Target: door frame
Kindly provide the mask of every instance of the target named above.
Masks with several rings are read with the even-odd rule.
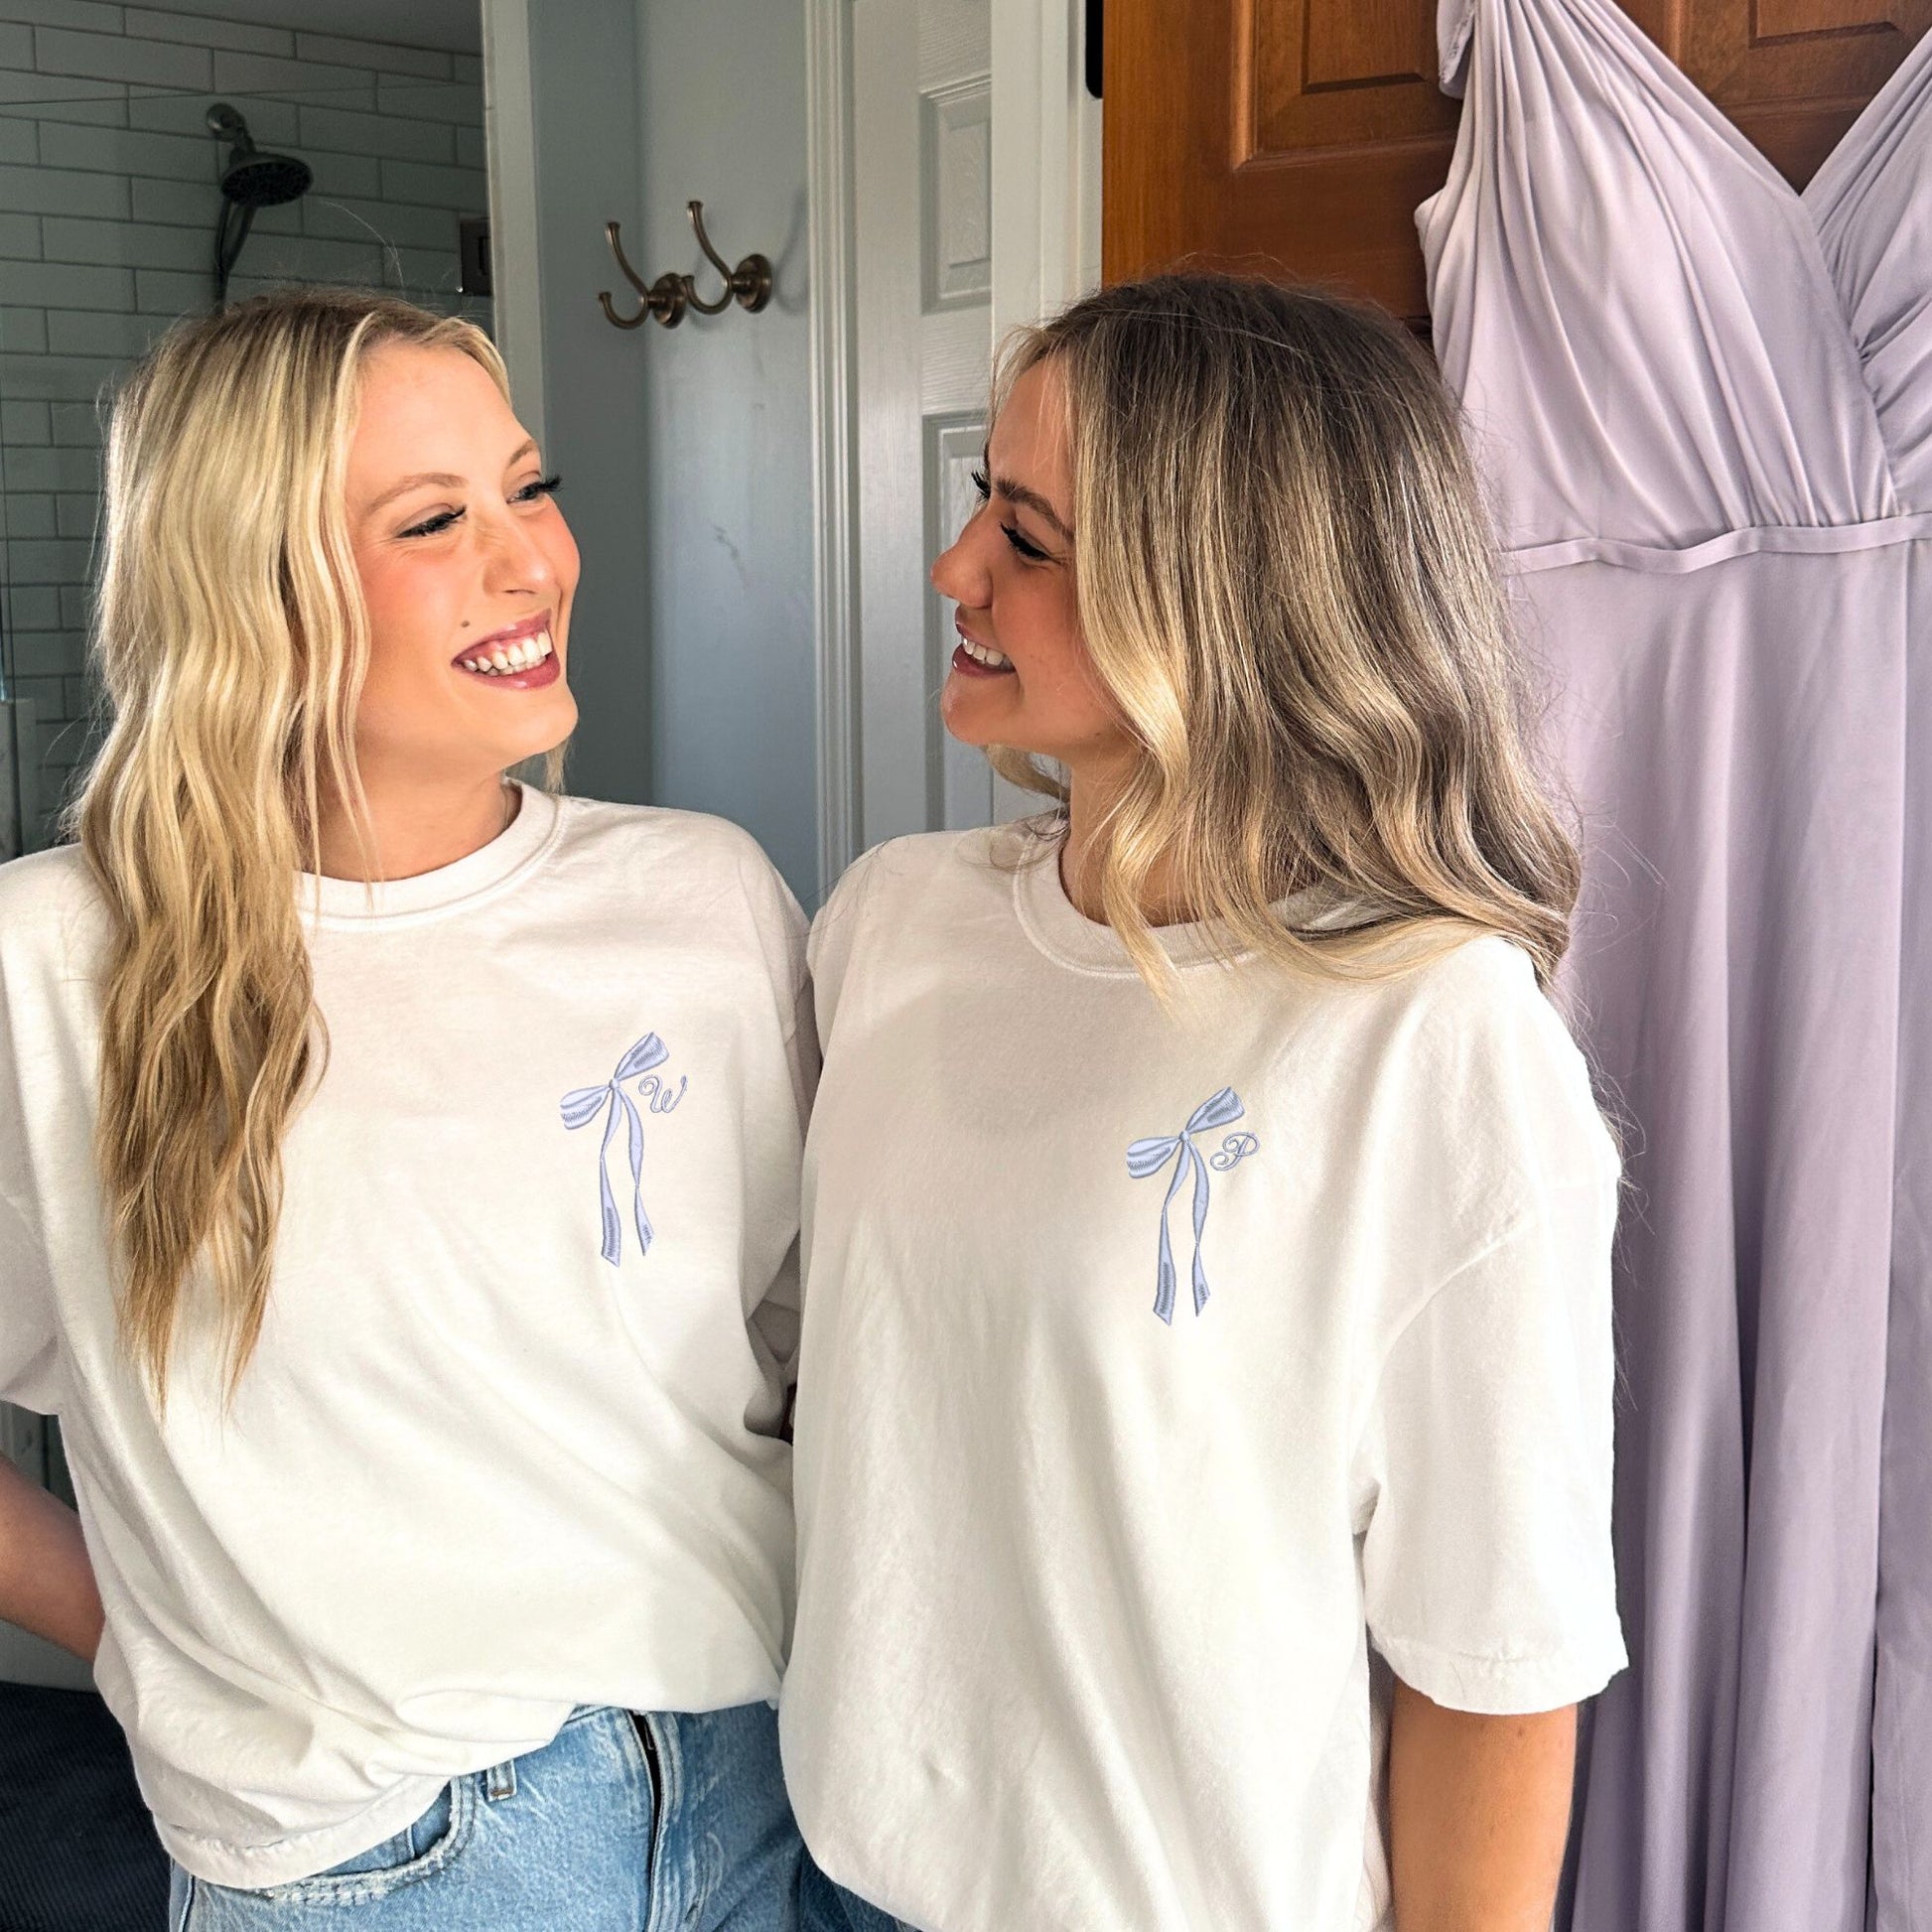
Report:
[[[487,168],[495,342],[507,366],[518,416],[542,449],[546,447],[544,397],[542,296],[538,241],[539,219],[531,46],[530,0],[481,0],[483,45],[485,154]]]
[[[852,0],[805,0],[807,53],[807,193],[813,501],[813,606],[818,834],[821,896],[859,854],[861,795],[856,333],[853,148]],[[1061,306],[1100,279],[1101,108],[1084,86],[1084,0],[991,0],[993,334]],[[527,0],[483,0],[488,5],[527,4]]]

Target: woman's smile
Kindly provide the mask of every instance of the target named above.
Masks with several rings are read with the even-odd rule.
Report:
[[[547,610],[496,631],[467,647],[453,661],[453,666],[467,675],[475,676],[511,689],[537,689],[555,682],[562,670],[554,647],[551,612]]]
[[[976,638],[956,614],[955,626],[961,640],[952,657],[951,668],[961,675],[971,677],[1014,675],[1015,666],[1005,654]]]

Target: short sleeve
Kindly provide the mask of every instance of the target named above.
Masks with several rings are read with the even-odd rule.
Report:
[[[35,1219],[20,1191],[25,1165],[22,1145],[0,1145],[0,1400],[50,1415],[58,1409],[56,1374],[58,1355],[53,1290],[45,1248]],[[19,1123],[9,1118],[11,1096],[0,1097],[0,1142],[18,1143]]]
[[[1402,1320],[1384,1350],[1351,1471],[1370,1640],[1404,1683],[1448,1708],[1492,1715],[1553,1710],[1596,1693],[1626,1662],[1616,1606],[1611,1528],[1614,1362],[1610,1273],[1618,1184],[1614,1149],[1590,1102],[1585,1065],[1539,994],[1502,1020],[1477,1021],[1492,1077],[1472,1099],[1469,1129],[1498,1214],[1491,1233]]]
[[[772,989],[795,1116],[776,1137],[783,1145],[781,1210],[790,1233],[781,1260],[751,1311],[749,1326],[755,1341],[783,1385],[795,1382],[801,1325],[801,1310],[796,1181],[800,1151],[817,1082],[820,1060],[805,954],[806,920],[793,895],[764,855],[748,839],[746,885]]]
[[[822,1048],[830,1039],[844,984],[851,965],[874,873],[882,847],[875,847],[847,868],[811,924],[808,957],[818,1039]]]

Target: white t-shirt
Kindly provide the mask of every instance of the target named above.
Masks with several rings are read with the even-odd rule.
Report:
[[[796,1330],[796,1176],[815,1042],[799,1039],[804,920],[752,839],[708,817],[549,797],[529,788],[503,835],[451,867],[375,888],[325,879],[311,939],[329,1067],[285,1138],[285,1199],[261,1343],[226,1414],[216,1351],[192,1329],[179,1351],[165,1421],[119,1348],[90,1141],[96,1108],[97,970],[106,919],[77,851],[56,850],[0,868],[0,1397],[59,1414],[107,1621],[95,1677],[130,1738],[141,1786],[169,1852],[195,1874],[253,1887],[318,1872],[401,1830],[450,1778],[543,1745],[578,1703],[699,1711],[776,1697],[792,1601],[790,1450],[778,1437]]]
[[[1212,959],[1199,927],[1166,930],[1184,990],[1165,1012],[1112,935],[1068,904],[1053,860],[1014,867],[1008,833],[907,838],[878,849],[844,880],[813,930],[814,992],[826,1064],[805,1156],[805,1322],[796,1426],[801,1603],[781,1712],[785,1773],[808,1845],[832,1876],[926,1932],[1335,1932],[1390,1923],[1381,1777],[1390,1686],[1386,1667],[1441,1704],[1486,1714],[1553,1710],[1595,1692],[1624,1663],[1610,1557],[1612,1371],[1609,1265],[1619,1167],[1581,1058],[1518,947],[1479,936],[1390,982],[1354,987]]]

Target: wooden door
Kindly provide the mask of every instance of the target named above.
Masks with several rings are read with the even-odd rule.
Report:
[[[1103,271],[1114,282],[1183,258],[1328,281],[1375,298],[1418,325],[1426,321],[1423,269],[1412,211],[1446,178],[1458,107],[1437,88],[1435,0],[1106,0]],[[1801,186],[1932,19],[1932,0],[1627,0],[1633,17],[1794,184]]]

